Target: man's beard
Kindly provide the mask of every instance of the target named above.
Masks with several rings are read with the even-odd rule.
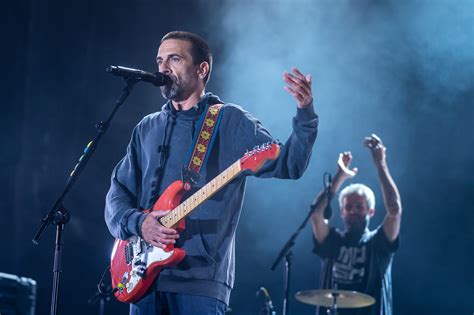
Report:
[[[172,79],[173,83],[168,85],[162,86],[160,87],[161,93],[164,98],[170,100],[175,100],[181,93],[182,95],[182,89],[180,85],[178,85],[174,79]]]
[[[161,93],[164,98],[168,100],[172,100],[176,102],[180,102],[189,97],[189,93],[192,89],[192,79],[190,76],[186,75],[181,76],[178,81],[178,77],[174,75],[169,75],[172,81],[172,83],[168,85],[162,86],[160,87]]]
[[[361,234],[368,228],[369,222],[370,220],[368,216],[366,217],[350,217],[344,218],[344,222],[347,230],[352,233]]]

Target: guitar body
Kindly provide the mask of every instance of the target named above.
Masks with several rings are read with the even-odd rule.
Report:
[[[185,251],[170,244],[164,250],[147,244],[144,240],[137,236],[133,236],[127,240],[116,240],[112,251],[111,262],[112,286],[117,289],[114,294],[119,301],[123,302],[132,303],[138,300],[146,293],[161,270],[166,267],[174,266],[180,262],[185,256]],[[144,212],[159,210],[170,211],[180,204],[181,199],[185,192],[182,181],[179,180],[172,183],[163,193],[150,210]],[[176,228],[179,234],[184,229],[184,220],[181,220]]]
[[[168,245],[163,249],[152,246],[139,237],[134,236],[126,240],[116,240],[113,249],[111,257],[111,265],[112,285],[116,298],[122,302],[132,303],[137,301],[147,292],[162,269],[168,267],[177,265],[185,257],[185,250]],[[179,180],[172,183],[163,193],[151,209],[144,212],[162,210],[167,212],[159,221],[164,226],[173,228],[180,232],[184,230],[184,217],[195,209],[244,170],[249,170],[255,172],[261,168],[266,160],[275,160],[278,156],[281,148],[275,143],[269,143],[254,148],[242,157],[184,201],[180,203],[185,192],[184,183]]]

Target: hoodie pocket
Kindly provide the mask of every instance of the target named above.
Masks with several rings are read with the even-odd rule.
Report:
[[[171,275],[187,279],[192,279],[213,280],[215,275],[216,265],[216,261],[206,249],[204,242],[202,233],[200,229],[200,224],[199,220],[187,217],[186,220],[186,225],[185,229],[182,233],[179,241],[177,242],[176,247],[179,247],[185,250],[186,254],[184,258],[176,267],[162,270],[162,274]]]

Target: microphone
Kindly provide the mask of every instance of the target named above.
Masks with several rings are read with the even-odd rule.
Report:
[[[326,206],[324,210],[324,214],[323,215],[325,219],[330,219],[332,216],[332,210],[331,206],[332,192],[331,194],[332,188],[332,178],[331,174],[328,174],[328,181],[326,187],[326,199],[327,203]]]
[[[129,78],[135,79],[138,81],[142,81],[151,83],[156,86],[160,86],[167,85],[173,83],[170,77],[160,72],[152,73],[137,69],[135,69],[119,66],[113,65],[106,68],[106,72],[113,74],[113,75],[122,77],[126,79],[131,79]]]

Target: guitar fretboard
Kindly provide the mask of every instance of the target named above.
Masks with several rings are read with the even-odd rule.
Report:
[[[169,228],[176,224],[193,210],[200,205],[234,178],[241,172],[240,160],[238,160],[200,189],[178,206],[160,219],[160,222],[165,226]]]

